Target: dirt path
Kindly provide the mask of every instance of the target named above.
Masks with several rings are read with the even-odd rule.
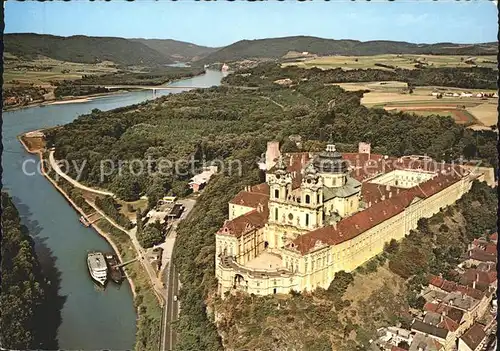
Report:
[[[52,168],[58,175],[62,177],[69,182],[74,186],[79,189],[98,194],[102,195],[106,195],[110,196],[115,197],[114,193],[107,191],[101,190],[97,190],[83,185],[69,176],[61,170],[54,157],[54,151],[50,151],[49,156],[49,161]]]
[[[275,101],[268,97],[262,96],[260,97],[271,102],[279,107],[283,110],[286,108],[281,104]]]

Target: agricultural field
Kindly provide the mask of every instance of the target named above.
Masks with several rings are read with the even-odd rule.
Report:
[[[4,87],[9,87],[21,84],[31,84],[48,87],[55,81],[72,80],[79,79],[84,75],[97,75],[116,72],[117,68],[115,64],[109,61],[95,64],[86,64],[60,61],[48,58],[41,58],[31,61],[22,60],[12,55],[6,53],[4,59],[4,71],[3,75],[4,83]]]
[[[372,107],[383,108],[389,111],[405,111],[424,116],[434,115],[449,116],[454,118],[457,123],[470,124],[472,129],[489,129],[489,127],[497,123],[497,98],[492,98],[484,99],[476,97],[448,97],[444,96],[440,100],[433,96],[431,92],[456,92],[460,94],[465,89],[442,87],[414,87],[412,95],[405,91],[408,85],[403,82],[391,81],[386,82],[372,82],[342,83],[336,84],[348,91],[369,90],[361,99],[361,103],[368,107]],[[488,90],[466,89],[474,94],[481,92],[486,93],[495,93],[495,91]]]
[[[411,69],[416,69],[415,65],[420,63],[428,67],[436,68],[447,67],[471,67],[476,66],[497,69],[497,60],[496,56],[481,56],[471,58],[467,56],[453,55],[401,55],[390,54],[386,55],[360,56],[326,56],[283,63],[282,66],[296,66],[304,68],[309,68],[316,67],[322,69],[332,69],[336,68],[351,69],[365,69],[370,68],[374,69],[391,70],[391,68],[376,65],[380,64],[396,68]]]

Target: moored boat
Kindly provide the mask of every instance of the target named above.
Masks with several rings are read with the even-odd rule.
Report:
[[[108,270],[104,256],[101,252],[92,251],[87,254],[87,264],[89,272],[93,280],[102,286],[105,286],[108,276]]]
[[[109,275],[110,279],[117,284],[121,284],[124,278],[124,273],[121,267],[118,266],[120,263],[117,257],[114,253],[106,253],[105,255],[105,259],[108,267]]]

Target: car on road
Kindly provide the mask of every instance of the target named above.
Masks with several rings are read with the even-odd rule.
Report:
[[[178,299],[177,295],[174,295],[174,301],[177,301]]]

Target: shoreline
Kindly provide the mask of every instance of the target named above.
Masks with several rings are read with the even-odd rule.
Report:
[[[22,135],[17,138],[23,146],[26,151],[31,154],[37,154],[40,158],[41,163],[40,168],[42,174],[69,203],[80,215],[86,217],[87,215],[66,193],[46,172],[44,165],[44,160],[42,152],[40,150],[34,151],[35,150],[30,150],[23,140]],[[109,234],[104,231],[95,224],[97,223],[92,223],[90,226],[100,235],[106,240],[120,260],[120,262],[124,262],[118,249],[116,245],[113,241]],[[135,289],[135,285],[132,279],[126,271],[124,270],[125,277],[129,283],[132,293],[134,300],[136,299],[137,295]]]
[[[73,96],[61,99],[62,100],[53,100],[40,102],[40,101],[21,106],[16,106],[10,107],[8,106],[3,108],[3,112],[8,112],[20,110],[29,108],[38,107],[42,107],[54,105],[59,105],[75,103],[81,103],[93,101],[97,98],[102,97],[106,97],[126,92],[129,92],[133,90],[123,90],[119,91],[116,91],[105,93],[77,96]]]
[[[80,103],[89,102],[97,98],[110,96],[126,92],[139,91],[143,89],[132,89],[127,89],[112,91],[104,93],[92,94],[88,95],[64,97],[60,100],[40,101],[29,103],[23,106],[3,107],[3,112],[9,112],[23,109],[28,108],[37,107],[41,107],[53,105],[59,105],[75,103]],[[206,69],[205,72],[198,75],[188,76],[182,78],[170,80],[163,84],[158,86],[159,88],[180,81],[193,78],[201,75],[206,74]]]

